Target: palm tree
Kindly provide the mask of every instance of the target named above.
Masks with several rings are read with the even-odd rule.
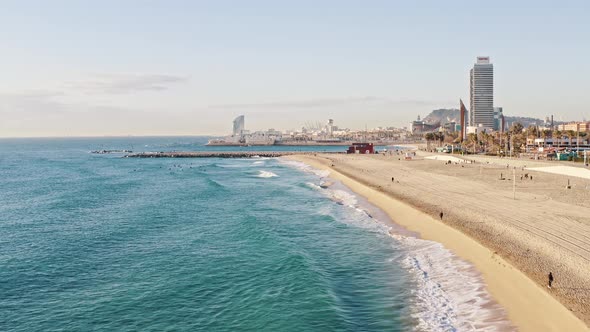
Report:
[[[526,131],[528,139],[529,138],[534,138],[536,137],[538,133],[537,128],[536,126],[530,125],[527,129]]]
[[[572,146],[572,140],[575,136],[576,138],[576,132],[574,130],[571,130],[567,131],[567,133],[570,149]]]
[[[545,145],[547,137],[550,135],[550,130],[544,130],[540,132],[541,136],[542,140],[543,138],[543,145]]]
[[[432,141],[436,138],[434,138],[434,134],[432,133],[426,133],[424,136],[427,142],[427,149],[430,150],[430,141]]]
[[[490,136],[486,131],[482,131],[482,132],[480,135],[480,146],[482,142],[484,146],[484,148],[483,152],[486,153],[487,153],[487,147],[489,139],[489,135]]]
[[[437,134],[437,138],[439,142],[438,145],[440,147],[444,141],[445,137],[445,134],[442,132],[438,132]]]
[[[554,135],[557,140],[557,148],[561,147],[560,146],[560,142],[562,134],[563,133],[559,130],[556,130],[554,133]]]
[[[509,130],[510,133],[513,134],[522,134],[522,132],[524,128],[522,124],[518,122],[516,122],[512,124]]]
[[[490,150],[491,154],[494,154],[494,151],[497,151],[496,146],[496,136],[498,135],[488,135],[489,152]]]
[[[469,133],[467,136],[468,145],[470,146],[473,145],[473,152],[475,152],[475,148],[477,140],[477,138],[476,134],[472,133]]]

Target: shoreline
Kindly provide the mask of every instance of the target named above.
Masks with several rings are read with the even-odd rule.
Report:
[[[305,173],[310,171],[321,178],[319,188],[327,197],[344,205],[348,204],[338,200],[338,196],[334,196],[334,191],[343,191],[355,198],[354,209],[362,209],[376,223],[388,229],[385,233],[404,254],[403,259],[399,261],[400,265],[416,285],[412,292],[411,306],[412,318],[418,322],[417,328],[426,331],[446,331],[450,329],[461,331],[471,331],[475,325],[483,331],[516,331],[516,327],[512,324],[505,309],[488,292],[481,274],[472,264],[461,258],[437,242],[421,238],[419,232],[414,232],[395,222],[389,214],[362,195],[358,194],[339,180],[329,175],[329,171],[317,168],[305,163],[296,161],[298,164],[305,165]]]
[[[509,321],[521,331],[588,331],[588,326],[540,286],[493,251],[457,229],[449,225],[436,220],[427,213],[419,210],[415,207],[391,196],[379,189],[364,183],[359,179],[331,167],[329,159],[305,155],[292,155],[283,158],[305,163],[315,168],[329,171],[331,177],[339,181],[351,190],[385,212],[396,223],[410,231],[418,233],[422,239],[435,241],[442,244],[460,258],[472,264],[481,275],[488,291],[492,298],[507,311]]]

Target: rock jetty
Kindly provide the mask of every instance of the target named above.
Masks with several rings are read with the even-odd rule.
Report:
[[[144,152],[125,155],[126,158],[237,158],[276,157],[298,154],[307,154],[311,155],[321,153],[319,152],[284,151],[285,152],[275,151],[268,151],[264,152],[248,151],[239,152],[223,151],[212,152],[196,151],[176,151],[172,152]],[[346,152],[329,152],[327,153],[339,154]],[[324,154],[327,152],[321,152]]]

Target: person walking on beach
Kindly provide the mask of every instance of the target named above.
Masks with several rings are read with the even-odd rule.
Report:
[[[548,276],[548,288],[552,289],[550,288],[552,288],[552,283],[554,280],[554,278],[551,271]]]
[[[443,212],[441,211],[439,215],[441,220],[443,219]]]
[[[394,182],[394,177],[393,178],[392,176],[391,181]]]

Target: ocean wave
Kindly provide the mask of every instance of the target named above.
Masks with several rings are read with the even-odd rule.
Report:
[[[321,186],[314,183],[308,182],[307,181],[306,185],[311,188],[317,190],[322,190],[323,188],[319,187]]]
[[[278,175],[272,172],[266,171],[259,171],[259,174],[256,176],[262,178],[267,178],[278,177]]]
[[[257,167],[262,166],[266,164],[265,160],[270,158],[259,158],[264,160],[257,160],[253,162],[250,161],[252,160],[246,159],[236,159],[232,160],[232,163],[219,163],[213,164],[216,166],[214,167],[227,168],[244,168]],[[235,162],[239,160],[242,161],[247,161],[247,163],[243,162],[239,163]]]
[[[214,164],[216,168],[217,167],[226,169],[243,168],[248,168],[252,166],[249,164]]]
[[[358,201],[355,195],[344,190],[334,189],[330,189],[330,187],[322,187],[323,181],[319,185],[311,182],[307,182],[306,185],[311,188],[315,190],[321,191],[326,197],[333,201],[337,203],[354,209],[362,212],[370,216],[370,214],[366,211],[357,207]]]
[[[326,193],[329,198],[334,201],[342,205],[354,208],[356,209],[357,200],[356,196],[343,190],[326,190]]]
[[[509,331],[514,329],[510,324],[503,309],[496,303],[491,298],[480,275],[471,264],[460,259],[439,243],[422,239],[391,235],[405,247],[407,254],[401,265],[411,272],[417,286],[412,292],[415,297],[413,307],[413,317],[417,319],[419,323],[418,328],[429,331]]]
[[[322,170],[316,169],[305,163],[297,161],[279,159],[279,162],[282,164],[293,167],[300,170],[304,172],[313,174],[321,178],[328,177],[331,171],[327,170]]]
[[[225,188],[225,186],[219,182],[211,178],[206,178],[206,181],[212,186],[218,188]]]

